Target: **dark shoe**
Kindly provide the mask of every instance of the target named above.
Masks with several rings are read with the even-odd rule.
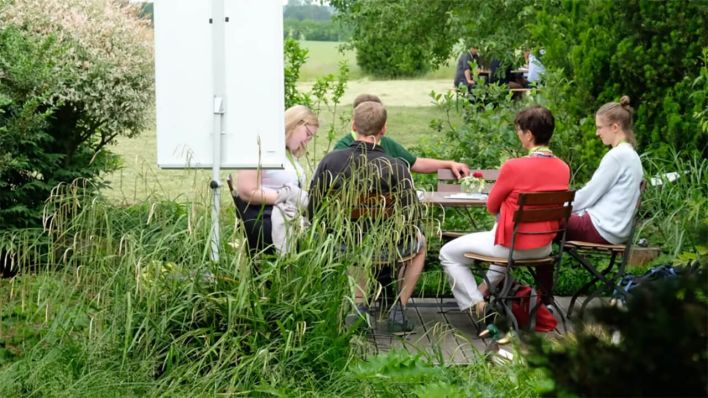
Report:
[[[405,314],[405,311],[400,304],[396,304],[389,314],[388,321],[388,330],[390,334],[397,335],[404,335],[409,333],[413,331],[414,325],[410,322],[408,320]]]
[[[345,325],[349,328],[355,327],[360,328],[367,330],[372,330],[371,318],[368,306],[361,304],[356,306],[353,312],[347,315],[345,319]]]
[[[401,322],[389,319],[388,322],[388,331],[393,335],[399,336],[409,334],[414,330],[414,325],[406,319]]]

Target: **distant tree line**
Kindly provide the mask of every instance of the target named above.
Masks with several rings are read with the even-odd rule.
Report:
[[[324,5],[318,4],[310,0],[291,0],[283,7],[284,29],[284,37],[288,37],[300,40],[323,41],[347,41],[351,36],[351,31],[343,26],[334,16],[334,12],[333,8]]]

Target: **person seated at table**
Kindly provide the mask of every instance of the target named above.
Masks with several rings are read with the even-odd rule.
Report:
[[[271,219],[274,205],[285,203],[295,203],[304,206],[305,198],[302,190],[306,182],[304,169],[298,160],[306,151],[306,147],[319,128],[318,116],[304,105],[295,105],[285,111],[285,139],[287,160],[284,164],[282,170],[270,169],[242,170],[238,171],[236,207],[239,216],[244,222],[249,248],[252,254],[261,250],[272,252],[273,239]]]
[[[537,57],[534,53],[529,53],[528,60],[528,65],[527,86],[533,85],[536,86],[541,80],[542,76],[545,72],[545,68],[540,59],[546,51],[544,49],[540,49]]]
[[[409,152],[407,149],[391,138],[387,136],[383,136],[379,144],[387,155],[403,160],[410,168],[413,172],[422,173],[435,173],[439,169],[450,169],[453,175],[458,179],[469,175],[469,169],[467,165],[450,160],[443,160],[428,158],[417,157]],[[352,131],[348,134],[342,137],[334,146],[334,150],[339,150],[348,148],[352,142],[356,140],[356,133]],[[370,101],[382,104],[380,98],[374,95],[366,94],[361,94],[354,99],[353,108],[364,102]]]
[[[566,240],[573,240],[604,244],[623,244],[630,236],[635,207],[640,197],[640,185],[643,179],[643,170],[639,156],[636,151],[636,142],[632,125],[633,113],[629,96],[622,96],[619,102],[609,102],[600,107],[595,115],[596,133],[603,144],[612,147],[603,157],[598,168],[585,186],[576,192],[572,214],[568,222]]]
[[[399,204],[394,208],[404,220],[395,227],[401,232],[402,242],[393,242],[395,246],[402,246],[407,252],[399,253],[401,257],[409,257],[414,254],[413,258],[401,264],[402,282],[399,286],[399,300],[390,313],[388,319],[389,330],[393,333],[403,333],[411,331],[413,327],[406,317],[405,308],[423,268],[426,253],[424,236],[417,232],[416,208],[419,204],[408,167],[404,162],[385,153],[380,143],[385,135],[387,114],[383,105],[377,102],[367,101],[360,104],[354,109],[352,128],[357,137],[346,149],[330,152],[320,161],[313,177],[310,189],[310,200],[308,207],[310,217],[323,216],[327,210],[341,212],[347,199],[353,200],[363,194],[372,195],[392,194],[392,202]],[[327,201],[331,204],[337,204],[336,208],[324,208]],[[360,305],[361,313],[369,310]],[[367,232],[360,232],[365,237]],[[389,242],[382,242],[383,247]]]
[[[515,75],[510,64],[502,64],[501,60],[494,58],[490,63],[490,84],[496,83],[501,85],[506,84],[511,89],[516,89],[523,88],[523,77],[517,74]],[[501,67],[504,66],[504,69]]]
[[[528,150],[528,156],[508,160],[501,167],[498,178],[488,195],[487,210],[498,218],[490,231],[467,234],[444,245],[440,251],[440,262],[448,276],[454,296],[461,310],[473,310],[477,315],[484,314],[485,304],[484,298],[488,291],[485,281],[478,287],[472,272],[468,267],[473,261],[464,257],[464,253],[471,252],[494,257],[507,257],[511,246],[513,227],[513,214],[518,208],[519,193],[569,189],[570,167],[562,160],[554,156],[548,145],[555,127],[554,117],[548,109],[540,106],[532,106],[521,111],[516,115],[515,122],[516,133],[523,147]],[[514,259],[528,259],[544,257],[550,254],[553,235],[520,235],[515,238]],[[507,268],[492,264],[486,274],[486,279],[495,286],[503,279]],[[545,231],[557,227],[547,223],[534,223],[525,226],[526,232]]]

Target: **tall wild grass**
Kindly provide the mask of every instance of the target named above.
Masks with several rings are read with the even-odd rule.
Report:
[[[215,395],[332,396],[385,396],[442,391],[482,392],[491,396],[534,396],[543,377],[530,373],[521,362],[510,368],[491,368],[483,362],[450,369],[424,354],[395,352],[366,360],[367,340],[344,326],[343,320],[351,308],[352,282],[346,270],[354,263],[371,272],[372,248],[387,240],[371,230],[360,250],[342,250],[342,243],[355,239],[355,230],[337,227],[349,222],[348,217],[317,218],[299,241],[299,251],[282,257],[259,255],[256,267],[245,251],[243,235],[231,212],[224,213],[220,261],[209,261],[209,202],[148,201],[127,207],[117,207],[99,197],[85,197],[77,184],[57,187],[46,208],[44,229],[5,233],[0,238],[1,258],[21,270],[13,279],[0,279],[0,396],[211,396]]]
[[[708,161],[698,153],[684,153],[673,151],[668,159],[655,156],[650,152],[643,155],[642,162],[646,171],[645,177],[649,183],[650,178],[660,181],[659,185],[648,184],[643,194],[639,216],[641,220],[637,236],[647,237],[651,244],[661,246],[666,254],[674,258],[685,252],[705,253],[708,243],[708,212]],[[673,181],[666,177],[668,173],[676,173],[678,177]]]

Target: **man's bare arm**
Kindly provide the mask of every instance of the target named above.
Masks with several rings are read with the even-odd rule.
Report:
[[[438,169],[450,169],[453,174],[457,179],[469,175],[469,169],[467,165],[449,160],[443,160],[428,158],[424,158],[418,157],[411,168],[412,171],[420,173],[432,173],[437,172]]]

